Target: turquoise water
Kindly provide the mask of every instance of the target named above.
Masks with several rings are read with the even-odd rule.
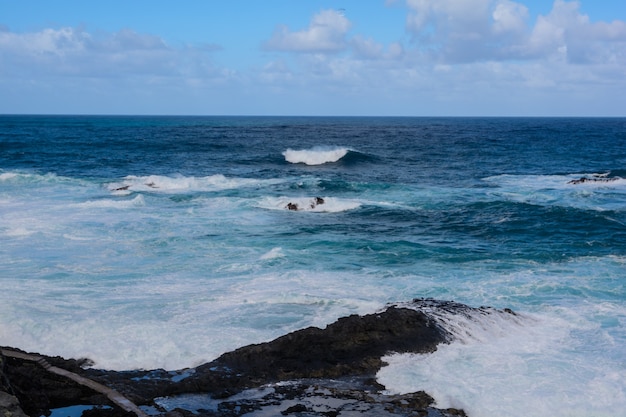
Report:
[[[66,357],[90,357],[101,368],[182,368],[197,365],[236,347],[268,340],[308,325],[322,326],[350,313],[370,313],[392,303],[427,297],[512,309],[520,314],[515,320],[444,318],[457,335],[457,341],[428,356],[390,355],[378,378],[391,392],[428,391],[441,406],[464,407],[471,416],[625,416],[626,402],[626,179],[626,119],[560,119],[352,118],[0,116],[0,344]],[[286,210],[287,203],[298,204],[299,211]],[[591,181],[570,183],[583,177]]]

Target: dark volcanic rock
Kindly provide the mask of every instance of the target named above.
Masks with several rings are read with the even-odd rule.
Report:
[[[267,343],[246,346],[225,354],[214,361],[196,368],[196,376],[181,383],[187,393],[195,389],[205,392],[210,392],[219,397],[229,396],[243,389],[278,381],[307,378],[336,378],[348,376],[366,375],[373,376],[383,364],[380,358],[389,352],[406,352],[425,353],[435,351],[438,344],[446,341],[446,334],[424,313],[406,308],[389,307],[385,312],[362,316],[353,315],[339,320],[323,329],[312,327],[293,332]]]
[[[341,319],[323,329],[312,327],[291,333],[268,343],[248,346],[222,355],[211,366],[219,365],[269,381],[286,379],[318,377],[337,377],[351,375],[374,374],[382,364],[380,357],[389,352],[417,352],[424,353],[434,351],[439,343],[445,342],[445,334],[422,312],[405,308],[390,307],[385,312],[363,316],[352,315]],[[197,371],[201,371],[205,368],[201,367]]]
[[[21,359],[2,356],[3,367],[1,376],[5,386],[4,391],[12,394],[19,399],[22,408],[25,413],[32,416],[44,415],[49,409],[63,407],[78,404],[108,404],[105,397],[88,388],[63,377],[49,372],[37,363]],[[73,371],[80,369],[76,360],[67,360],[58,357],[46,359],[62,368]]]
[[[381,357],[392,352],[428,353],[436,350],[438,344],[448,342],[451,335],[437,323],[442,314],[484,315],[496,312],[509,315],[515,313],[481,307],[476,309],[457,303],[421,299],[399,306],[390,306],[385,311],[364,316],[354,315],[340,319],[323,329],[311,327],[288,334],[266,343],[251,345],[224,354],[215,360],[194,369],[175,371],[156,370],[118,372],[83,368],[90,365],[88,361],[43,357],[54,367],[65,369],[116,390],[137,405],[144,405],[165,412],[154,399],[182,394],[201,394],[210,396],[212,404],[218,404],[217,410],[173,410],[164,415],[183,417],[191,415],[233,417],[249,413],[261,415],[328,416],[357,412],[364,416],[403,416],[413,415],[444,416],[465,415],[461,410],[439,410],[432,407],[433,399],[423,392],[398,396],[385,395],[380,392],[385,388],[375,382],[375,374],[383,364]],[[102,404],[112,408],[89,411],[90,417],[128,415],[110,403],[105,396],[61,376],[51,374],[37,362],[0,356],[4,368],[0,375],[0,391],[17,397],[26,413],[33,416],[46,414],[50,408],[81,404]],[[262,393],[249,396],[243,395],[252,390]]]
[[[441,410],[433,407],[433,400],[427,393],[419,392],[402,395],[385,395],[378,392],[378,388],[364,378],[344,378],[339,380],[319,379],[309,379],[272,384],[244,392],[244,398],[227,398],[221,401],[214,410],[196,410],[196,417],[239,417],[243,415],[247,417],[288,416],[300,417],[307,416],[332,417],[336,416],[387,417],[427,416],[432,417],[462,417],[466,414],[461,410],[451,409]],[[254,400],[245,400],[246,396],[254,397]]]
[[[0,391],[0,416],[7,417],[28,417],[23,411],[20,406],[19,400],[14,396],[8,393]]]

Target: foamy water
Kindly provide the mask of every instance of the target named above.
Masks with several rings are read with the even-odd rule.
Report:
[[[298,150],[288,149],[283,152],[286,161],[293,163],[302,163],[308,165],[321,165],[327,163],[337,162],[342,158],[350,151],[348,148],[340,147],[323,147],[320,146],[309,149]]]
[[[390,393],[406,393],[426,389],[436,400],[436,406],[444,408],[452,407],[464,409],[470,416],[485,417],[496,415],[521,416],[623,416],[626,403],[626,380],[621,369],[623,359],[619,340],[623,335],[618,336],[609,329],[604,329],[592,318],[607,314],[618,317],[622,325],[626,317],[623,305],[605,304],[598,308],[588,305],[575,308],[559,307],[528,315],[519,321],[493,326],[480,321],[456,323],[468,333],[448,345],[442,345],[432,355],[393,355],[383,358],[389,365],[379,370],[378,379]],[[588,361],[589,356],[595,357],[595,361]]]
[[[259,207],[274,210],[285,210],[290,203],[296,206],[290,211],[324,212],[341,212],[356,209],[361,206],[363,202],[356,200],[333,198],[335,197],[309,197],[305,196],[301,197],[294,197],[281,196],[277,197],[269,197],[261,199],[258,205]],[[321,199],[321,203],[316,199]]]
[[[626,174],[620,120],[331,119],[291,120],[188,118],[32,118],[0,124],[0,241],[0,344],[51,355],[92,358],[100,368],[119,369],[149,368],[181,369],[209,361],[225,352],[250,343],[259,343],[311,325],[322,327],[345,315],[373,313],[390,304],[425,297],[515,310],[519,315],[476,318],[441,317],[443,324],[457,339],[430,355],[390,355],[378,378],[390,392],[427,391],[441,407],[463,407],[470,416],[624,416],[626,357],[625,289],[626,253]],[[579,178],[611,178],[610,182],[569,183]],[[326,137],[342,146],[327,145]]]

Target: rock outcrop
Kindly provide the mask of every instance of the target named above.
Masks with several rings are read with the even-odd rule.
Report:
[[[139,406],[153,414],[211,416],[232,416],[251,415],[336,416],[343,412],[369,416],[406,416],[410,415],[451,416],[466,415],[460,410],[439,410],[433,407],[434,400],[423,391],[400,396],[385,395],[375,379],[376,372],[384,365],[381,358],[391,352],[429,353],[437,349],[438,344],[449,342],[450,335],[430,313],[437,309],[448,314],[468,314],[473,311],[485,315],[497,310],[483,308],[473,309],[462,304],[432,300],[415,300],[400,306],[390,306],[385,311],[363,316],[354,315],[340,319],[323,329],[312,327],[287,334],[270,342],[246,346],[224,354],[213,361],[193,369],[174,371],[161,370],[120,372],[92,369],[89,361],[28,354],[9,348],[3,348],[4,356],[0,356],[2,366],[0,374],[0,416],[21,417],[25,414],[34,417],[48,414],[50,409],[80,404],[108,406],[84,412],[84,416],[126,416],[141,415],[142,411],[130,412]],[[212,406],[193,410],[169,409],[164,404],[174,397],[202,393]],[[120,395],[120,403],[114,403],[104,390],[93,389],[102,386]],[[78,377],[72,378],[50,372],[50,368],[62,369]],[[503,314],[514,314],[511,310],[497,311]],[[132,407],[119,407],[126,400]],[[93,384],[80,383],[89,379]]]

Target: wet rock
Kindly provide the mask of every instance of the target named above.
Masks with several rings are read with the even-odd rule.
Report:
[[[308,411],[307,407],[303,404],[296,404],[296,405],[289,407],[285,410],[280,412],[283,415],[288,415],[294,413],[299,413]]]
[[[363,316],[353,315],[342,318],[322,329],[311,327],[290,333],[269,342],[242,347],[194,369],[175,371],[160,370],[115,372],[88,368],[92,364],[87,360],[69,360],[57,357],[43,357],[54,367],[65,369],[116,390],[136,405],[149,407],[155,412],[167,417],[208,416],[233,417],[263,415],[330,416],[353,414],[378,417],[420,415],[447,417],[465,415],[462,410],[440,410],[433,407],[433,399],[423,392],[397,396],[383,394],[384,387],[376,382],[375,374],[384,364],[381,358],[391,352],[429,353],[437,349],[438,344],[449,342],[450,335],[435,319],[439,314],[461,314],[470,315],[493,314],[496,310],[483,307],[476,309],[457,303],[417,298],[410,303],[389,306],[385,311]],[[106,405],[110,407],[91,410],[84,417],[125,417],[129,414],[109,403],[106,397],[61,376],[51,374],[39,363],[12,357],[0,357],[4,370],[0,376],[0,391],[19,400],[24,412],[32,416],[46,415],[53,408],[82,404]],[[205,410],[164,409],[159,403],[159,398],[202,393],[218,408]],[[497,311],[503,314],[514,315],[511,310]],[[254,395],[242,395],[252,391]]]
[[[45,415],[50,409],[83,404],[108,404],[106,398],[87,387],[83,386],[63,377],[49,372],[38,363],[13,357],[3,356],[3,367],[2,376],[11,393],[19,400],[23,410],[27,415],[34,416]],[[82,370],[79,366],[80,361],[74,360],[66,360],[58,357],[54,358],[50,357],[48,360],[56,366],[69,370]]]
[[[221,367],[264,383],[281,380],[301,378],[329,378],[353,375],[374,375],[382,365],[381,357],[390,352],[403,352],[426,353],[434,351],[439,343],[445,342],[445,337],[441,330],[423,313],[412,309],[391,307],[384,312],[362,316],[352,315],[341,319],[323,329],[312,327],[294,332],[267,343],[247,346],[225,354],[212,363],[197,368],[197,372],[201,374],[209,368]]]
[[[441,417],[466,416],[460,409],[439,410],[433,407],[433,400],[428,394],[421,392],[397,396],[382,394],[374,387],[367,384],[367,380],[359,378],[343,378],[338,380],[320,379],[289,381],[262,387],[256,390],[265,394],[261,396],[257,395],[251,390],[244,392],[254,400],[236,399],[224,399],[215,410],[195,410],[197,417],[239,417],[243,415],[250,417],[279,416],[311,417],[315,416],[326,417],[349,415],[364,417],[397,417],[420,416]]]
[[[603,175],[595,175],[591,178],[585,177],[583,177],[569,181],[568,184],[572,184],[577,185],[575,184],[590,183],[608,183],[619,180],[621,178],[617,177],[607,177]]]

